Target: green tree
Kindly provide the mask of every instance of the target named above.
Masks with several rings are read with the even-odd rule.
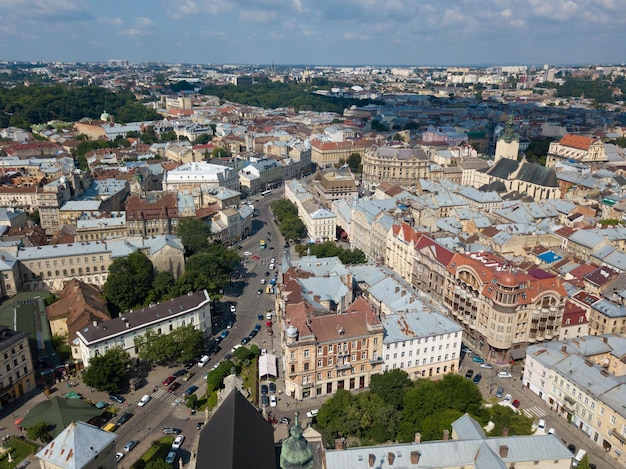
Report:
[[[362,161],[361,155],[357,152],[356,152],[349,155],[347,162],[350,168],[353,172],[357,172],[357,171],[361,165]]]
[[[589,461],[588,454],[585,454],[579,463],[578,462],[577,468],[582,469],[591,469],[590,463]]]
[[[403,405],[405,392],[412,384],[408,374],[402,369],[385,370],[382,374],[376,374],[372,375],[370,383],[370,391],[375,394],[379,395],[385,402],[397,409],[401,409]]]
[[[300,218],[296,216],[284,217],[280,224],[279,229],[284,238],[289,239],[299,239],[303,237],[306,232],[306,228],[304,224]]]
[[[153,459],[149,461],[145,464],[145,469],[172,469],[173,465],[166,463],[164,459]]]
[[[195,218],[187,217],[180,220],[177,226],[177,234],[185,248],[186,254],[189,256],[206,250],[210,244],[209,237],[211,234],[211,229],[209,224]]]
[[[492,429],[489,433],[489,436],[500,436],[505,427],[509,429],[509,434],[514,435],[528,435],[532,434],[532,420],[524,415],[523,413],[518,413],[509,407],[505,406],[496,405],[488,409],[488,418],[483,419],[483,424],[490,420],[494,425]]]
[[[198,404],[198,397],[195,395],[197,394],[192,394],[186,398],[186,405],[187,407],[192,409],[196,409]]]
[[[204,251],[193,255],[187,260],[184,274],[178,279],[172,289],[172,294],[178,296],[185,294],[191,291],[197,291],[205,289],[212,294],[217,293],[228,284],[235,267],[239,262],[240,258],[236,251],[226,249],[222,244],[217,242],[212,244]]]
[[[229,156],[229,154],[228,150],[224,148],[217,147],[213,149],[212,154],[211,153],[212,158],[224,158]]]
[[[55,334],[51,338],[51,343],[57,355],[62,362],[66,362],[71,356],[71,349],[68,341],[68,337]]]
[[[34,441],[39,440],[43,442],[48,442],[52,440],[52,436],[49,431],[49,427],[47,423],[43,421],[38,423],[27,429],[27,435],[29,439]]]
[[[103,289],[106,298],[117,311],[126,311],[142,305],[148,297],[152,285],[153,275],[153,266],[151,262],[143,252],[139,251],[135,251],[126,257],[114,260],[109,267],[109,275]]]
[[[371,125],[372,130],[380,132],[384,132],[389,130],[388,127],[378,120],[372,120]]]
[[[171,288],[175,281],[174,277],[170,273],[166,271],[159,271],[155,276],[152,283],[152,288],[149,295],[148,299],[148,303],[161,301],[170,298]]]
[[[158,365],[168,365],[175,362],[182,363],[193,361],[203,350],[204,333],[189,324],[172,330],[169,334],[159,334],[153,330],[149,330],[142,336],[138,336],[135,340],[135,347],[137,348],[139,357],[148,362]]]
[[[40,214],[38,209],[31,212],[28,215],[28,219],[33,223],[36,225],[39,225],[40,223]]]
[[[128,354],[119,347],[113,347],[107,351],[104,355],[95,356],[90,361],[89,366],[83,374],[83,380],[86,385],[99,391],[112,392],[120,392],[122,380],[130,363],[130,358]]]
[[[251,359],[254,355],[250,349],[246,347],[239,347],[239,348],[235,350],[234,355],[236,358],[242,361],[249,359]]]
[[[194,141],[194,144],[199,145],[207,144],[208,143],[212,140],[213,136],[206,133],[205,133],[198,135]]]

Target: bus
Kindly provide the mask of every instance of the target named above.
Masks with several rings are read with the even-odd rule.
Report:
[[[261,196],[266,196],[271,194],[272,190],[270,189],[267,190],[262,192],[261,191]]]
[[[261,239],[260,242],[260,249],[264,249],[266,248],[266,244],[264,239]]]

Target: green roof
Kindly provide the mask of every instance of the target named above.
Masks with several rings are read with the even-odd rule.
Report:
[[[29,428],[43,421],[47,423],[49,427],[49,433],[54,437],[60,434],[71,422],[76,421],[87,422],[93,418],[102,414],[104,410],[99,410],[82,400],[78,399],[66,399],[55,396],[34,406],[26,415],[20,424],[24,428]]]

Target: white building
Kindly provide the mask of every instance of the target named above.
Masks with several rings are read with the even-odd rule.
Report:
[[[232,168],[225,166],[201,162],[193,162],[182,165],[174,170],[165,172],[163,179],[163,190],[176,192],[206,187],[223,187],[237,191],[239,190],[239,180],[238,175]]]
[[[104,354],[111,348],[120,347],[132,357],[136,357],[135,339],[144,335],[149,329],[159,334],[168,334],[175,329],[191,324],[197,329],[204,331],[210,330],[211,324],[210,297],[205,289],[204,291],[192,293],[157,304],[127,313],[119,317],[100,323],[95,323],[77,332],[77,337],[72,345],[74,349],[74,356],[79,356],[87,368],[92,357]]]

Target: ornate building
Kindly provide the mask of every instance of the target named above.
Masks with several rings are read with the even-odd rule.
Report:
[[[423,150],[416,148],[397,148],[372,146],[363,154],[363,175],[362,173],[363,182],[373,186],[385,182],[404,187],[415,186],[420,178],[428,178],[429,158]]]

